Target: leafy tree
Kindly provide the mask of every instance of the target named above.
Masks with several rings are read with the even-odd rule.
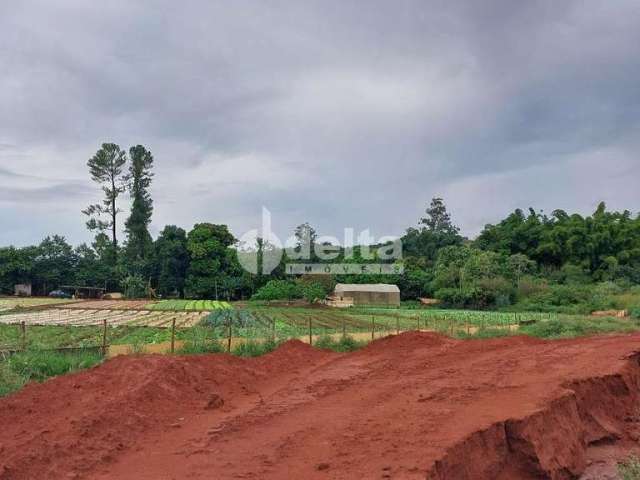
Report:
[[[184,291],[187,272],[189,264],[189,253],[187,247],[187,239],[186,232],[181,228],[171,225],[167,225],[160,233],[155,243],[154,253],[155,257],[154,266],[157,279],[158,291],[161,295],[177,295],[184,298]]]
[[[70,283],[73,279],[76,260],[72,246],[66,242],[65,237],[54,235],[44,239],[38,246],[38,253],[34,260],[33,272],[33,276],[36,286],[36,291],[45,294],[65,283]]]
[[[127,179],[124,169],[127,160],[125,152],[118,145],[111,143],[105,143],[87,163],[93,181],[100,184],[105,196],[101,204],[92,204],[82,212],[90,218],[87,224],[89,230],[101,232],[111,229],[111,236],[114,255],[117,250],[117,215],[122,211],[117,208],[117,200],[120,194],[124,192]],[[105,215],[108,220],[102,220]]]
[[[125,227],[127,235],[126,255],[128,263],[133,266],[133,271],[140,273],[145,272],[152,252],[153,242],[148,230],[153,210],[153,204],[149,191],[153,174],[151,170],[153,166],[153,155],[140,144],[130,148],[129,154],[130,158],[129,173],[128,177],[129,181],[128,187],[132,202],[131,212],[125,223]]]
[[[190,296],[205,298],[218,297],[219,289],[222,288],[227,277],[233,274],[240,276],[238,268],[236,252],[231,247],[236,240],[225,225],[217,225],[209,223],[196,224],[188,234],[187,239],[187,246],[190,256],[190,262],[185,286]]]
[[[35,259],[38,254],[38,249],[34,246],[19,248],[11,246],[0,248],[0,292],[8,294],[13,294],[15,284],[26,283],[30,283],[32,280]]]
[[[124,292],[125,297],[133,299],[136,298],[144,298],[146,291],[146,285],[144,279],[139,275],[131,275],[124,278],[121,282],[121,286]]]
[[[419,257],[424,258],[431,264],[434,262],[440,249],[449,246],[462,244],[463,239],[459,234],[459,229],[451,221],[450,216],[442,199],[437,197],[432,199],[430,206],[426,210],[426,216],[420,219],[418,228],[409,228],[402,239],[403,253],[404,257]]]

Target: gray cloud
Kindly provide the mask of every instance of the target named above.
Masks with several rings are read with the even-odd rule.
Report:
[[[124,146],[145,143],[156,157],[154,232],[171,222],[188,228],[197,221],[225,222],[239,235],[256,225],[263,205],[272,210],[275,229],[282,236],[303,220],[312,222],[324,234],[341,235],[342,227],[369,228],[377,235],[398,234],[417,220],[432,195],[444,195],[464,232],[474,234],[487,222],[496,221],[514,207],[566,208],[588,213],[601,198],[614,207],[637,211],[640,195],[635,185],[640,119],[640,70],[640,5],[634,1],[532,1],[528,2],[356,1],[115,2],[99,7],[81,2],[40,0],[0,5],[0,190],[0,224],[22,226],[0,230],[0,244],[34,242],[49,233],[63,233],[76,242],[88,239],[80,209],[99,198],[100,191],[90,183],[85,163],[103,141],[114,141]],[[47,206],[54,204],[58,221],[51,223]],[[30,214],[28,226],[21,225],[17,217]],[[20,197],[20,208],[8,201]]]

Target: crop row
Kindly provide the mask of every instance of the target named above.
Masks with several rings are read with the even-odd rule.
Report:
[[[152,303],[145,306],[148,310],[171,311],[210,311],[224,309],[230,309],[231,305],[227,301],[207,300],[163,300],[156,303]]]

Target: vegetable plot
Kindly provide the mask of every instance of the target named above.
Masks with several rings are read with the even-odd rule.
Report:
[[[169,311],[209,311],[225,309],[232,309],[231,305],[227,301],[205,300],[163,300],[159,302],[146,305],[146,308],[150,310]]]

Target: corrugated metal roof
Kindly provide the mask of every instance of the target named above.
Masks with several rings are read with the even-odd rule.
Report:
[[[365,292],[388,293],[399,293],[400,291],[397,285],[389,284],[337,284],[335,288],[335,292]]]

